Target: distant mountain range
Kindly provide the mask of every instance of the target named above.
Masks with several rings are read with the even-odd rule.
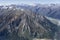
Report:
[[[0,8],[6,8],[4,9],[15,7],[13,8],[21,9],[19,8],[26,9],[27,9],[35,13],[46,16],[58,19],[60,19],[60,5],[58,4],[39,4],[29,5],[25,4],[17,5],[11,4],[13,5],[4,6],[0,6]]]

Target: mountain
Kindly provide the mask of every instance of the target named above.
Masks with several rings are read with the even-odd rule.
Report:
[[[60,4],[38,4],[30,5],[26,4],[16,5],[11,4],[13,5],[9,5],[8,7],[14,7],[18,9],[23,8],[23,9],[27,9],[35,13],[45,16],[51,17],[56,19],[60,19]]]
[[[37,7],[34,8],[36,8],[36,12],[39,14],[50,17],[57,19],[60,19],[60,5],[57,5],[56,4],[52,5],[48,6],[50,5],[40,5],[42,6],[38,5]]]
[[[29,10],[30,9],[23,9],[25,8],[21,9],[23,8],[18,9],[14,7],[16,6],[11,7],[13,8],[1,9],[0,10],[0,40],[33,40],[35,38],[43,39],[41,38],[45,39],[43,38],[50,39],[55,39],[55,34],[58,30],[58,26],[57,25],[53,23],[44,16],[41,15]]]
[[[16,9],[14,8],[19,9],[26,9],[38,14],[45,16],[50,17],[57,19],[60,19],[60,4],[36,4],[32,5],[24,4],[17,5],[11,4],[13,5],[9,5],[3,6],[4,5],[0,6],[0,10],[4,9],[2,10],[9,9],[14,9],[12,8]],[[1,13],[0,12],[0,14],[1,14]]]
[[[48,17],[46,17],[49,21],[50,19],[50,21],[58,26],[58,30],[56,35],[57,39],[58,40],[60,40],[60,20]]]

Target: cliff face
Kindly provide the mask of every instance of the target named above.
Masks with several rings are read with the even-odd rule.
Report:
[[[34,38],[42,38],[53,39],[55,35],[55,34],[57,31],[57,25],[56,25],[51,22],[44,16],[43,16],[36,14],[29,10],[25,9],[11,9],[13,10],[10,9],[8,10],[4,10],[2,15],[0,15],[0,39],[3,40],[32,40]]]

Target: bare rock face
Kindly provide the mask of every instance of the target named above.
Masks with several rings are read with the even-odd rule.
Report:
[[[5,12],[4,10],[2,15],[0,15],[0,40],[32,40],[34,38],[38,38],[42,39],[43,38],[50,39],[54,39],[55,34],[57,31],[57,25],[56,25],[51,22],[44,16],[39,15],[34,13],[33,12],[26,9],[20,10],[22,9],[17,10],[19,9],[12,10],[10,9],[9,11],[5,10]]]

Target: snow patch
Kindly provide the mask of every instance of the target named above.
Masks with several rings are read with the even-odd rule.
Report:
[[[21,11],[24,11],[24,9],[21,9]]]

